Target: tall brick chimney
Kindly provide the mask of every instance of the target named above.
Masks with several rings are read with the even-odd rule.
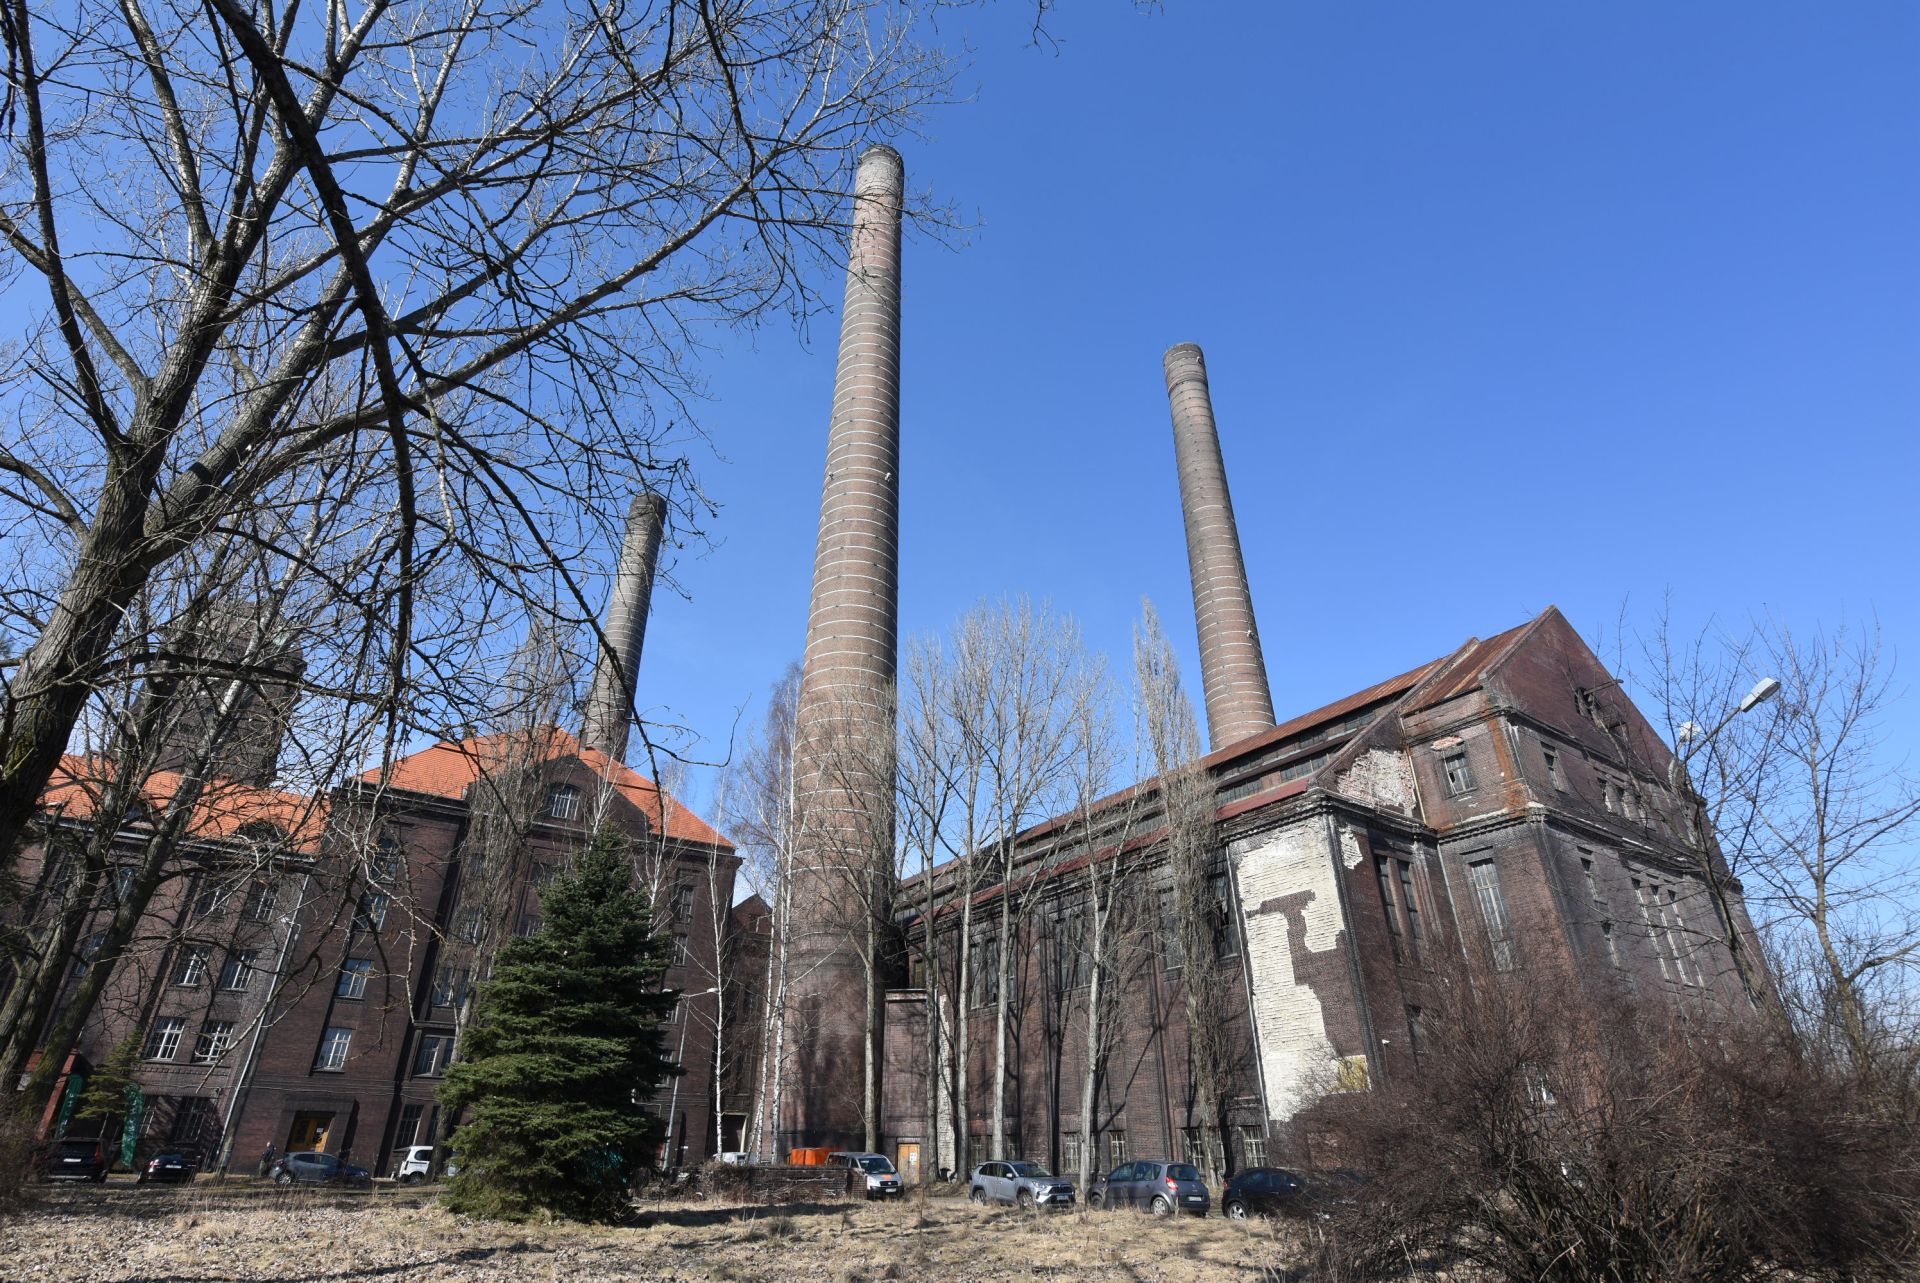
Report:
[[[876,1102],[862,1103],[866,992],[860,959],[878,863],[893,856],[894,690],[897,664],[900,270],[903,161],[892,148],[877,144],[863,152],[857,168],[847,280],[807,637],[796,715],[794,764],[796,820],[791,959],[797,1005],[789,1020],[790,1050],[779,1128],[782,1145],[862,1148],[866,1115]]]
[[[633,703],[666,508],[664,498],[645,489],[634,498],[626,523],[621,554],[614,578],[603,628],[604,636],[583,713],[580,740],[583,747],[598,749],[615,762],[623,759],[632,720]]]
[[[1164,358],[1189,559],[1211,748],[1216,750],[1275,726],[1275,716],[1216,427],[1203,354],[1197,344],[1183,343],[1169,349]]]

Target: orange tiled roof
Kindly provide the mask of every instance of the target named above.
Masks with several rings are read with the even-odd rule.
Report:
[[[290,835],[298,852],[316,852],[326,821],[325,800],[221,778],[207,783],[187,825],[188,836],[214,840],[232,837],[249,824],[271,824]],[[94,755],[65,754],[43,793],[43,807],[60,810],[65,817],[80,820],[93,819],[111,775],[108,760]],[[160,771],[148,777],[141,790],[141,804],[158,813],[171,804],[183,778],[178,772]]]
[[[569,732],[551,726],[524,733],[506,732],[472,737],[458,742],[441,741],[395,761],[384,778],[386,787],[454,799],[462,798],[487,769],[513,755],[529,752],[545,763],[570,756],[613,787],[658,830],[673,838],[733,849],[733,843],[651,780],[595,749],[583,748]],[[364,772],[359,778],[370,785],[383,782],[379,767]],[[514,741],[524,735],[533,741],[523,748]]]

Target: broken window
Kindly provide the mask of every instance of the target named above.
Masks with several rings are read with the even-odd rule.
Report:
[[[324,1033],[315,1065],[317,1070],[335,1072],[344,1069],[348,1056],[353,1030],[341,1027],[329,1027]]]
[[[1486,928],[1493,967],[1498,971],[1513,971],[1517,965],[1517,955],[1510,916],[1495,862],[1490,858],[1468,863],[1469,881]]]
[[[1442,756],[1442,763],[1445,779],[1446,791],[1449,796],[1460,796],[1470,792],[1475,788],[1475,779],[1465,750],[1461,749]]]

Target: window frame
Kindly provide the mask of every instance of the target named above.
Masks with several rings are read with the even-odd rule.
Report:
[[[337,978],[335,994],[336,999],[355,1001],[363,1000],[372,972],[374,960],[370,958],[357,958],[349,957],[342,960]]]
[[[199,1031],[191,1057],[191,1063],[203,1065],[217,1065],[233,1047],[236,1022],[229,1020],[204,1021]]]
[[[230,993],[246,992],[249,988],[259,954],[259,949],[230,950],[227,954],[215,987],[219,992]]]
[[[329,1026],[324,1030],[313,1068],[317,1072],[336,1073],[343,1072],[350,1057],[352,1039],[355,1031],[352,1027]]]
[[[165,1016],[157,1019],[149,1031],[148,1038],[143,1048],[143,1060],[150,1063],[173,1063],[184,1037],[186,1022],[185,1016]]]
[[[1472,768],[1469,751],[1464,743],[1456,747],[1442,751],[1440,762],[1444,792],[1448,798],[1466,797],[1477,789],[1477,778]],[[1459,769],[1457,779],[1455,770],[1456,764]]]

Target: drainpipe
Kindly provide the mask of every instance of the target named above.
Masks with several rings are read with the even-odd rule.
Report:
[[[224,1119],[219,1171],[223,1179],[227,1171],[235,1138],[234,1123],[242,1101],[249,1095],[257,1067],[260,1044],[278,992],[271,994],[263,1005],[250,1042],[246,1060],[229,1102]],[[293,909],[283,921],[286,929],[274,970],[275,984],[279,984],[298,929],[298,915],[307,898],[312,876],[310,872],[303,876],[300,891]]]

